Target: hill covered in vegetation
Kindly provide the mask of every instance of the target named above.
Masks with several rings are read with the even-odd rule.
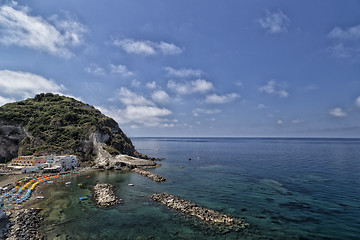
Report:
[[[59,154],[73,154],[78,156],[81,161],[90,161],[95,160],[98,154],[97,143],[101,143],[101,151],[105,150],[112,155],[125,154],[132,156],[146,158],[137,152],[132,144],[131,140],[126,136],[113,119],[106,116],[94,107],[72,98],[49,93],[41,93],[32,98],[13,103],[8,103],[0,108],[0,161],[7,161],[18,155],[36,155]]]

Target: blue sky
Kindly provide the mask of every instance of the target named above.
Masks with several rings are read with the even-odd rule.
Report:
[[[114,118],[129,136],[203,136],[330,137],[360,137],[360,2],[355,0],[339,1],[287,1],[250,0],[246,1],[180,0],[167,1],[163,0],[110,0],[106,1],[84,0],[65,0],[59,1],[29,0],[25,1],[0,1],[0,105],[34,96],[41,92],[53,92],[74,97],[95,106],[104,113]]]

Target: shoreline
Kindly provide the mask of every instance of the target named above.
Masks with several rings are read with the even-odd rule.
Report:
[[[14,239],[12,235],[19,236],[23,236],[20,234],[29,234],[35,233],[36,237],[35,239],[43,239],[44,234],[39,228],[44,220],[41,213],[40,213],[42,209],[35,207],[38,203],[37,196],[41,196],[44,194],[40,194],[50,185],[45,182],[34,189],[31,195],[31,197],[24,202],[20,204],[12,205],[8,206],[5,202],[3,208],[5,214],[4,218],[0,219],[2,227],[0,230],[0,237],[4,237],[6,235],[10,239]],[[52,180],[55,182],[65,182],[67,178],[70,178],[76,175],[83,175],[92,172],[100,171],[100,169],[86,167],[88,168],[83,168],[77,173],[73,173],[72,171],[70,175],[65,175],[64,177]],[[8,185],[25,177],[32,177],[34,174],[14,174],[15,176],[11,178],[4,179],[0,181],[1,186]],[[32,227],[32,220],[36,221],[36,227]],[[28,219],[32,219],[31,221]]]

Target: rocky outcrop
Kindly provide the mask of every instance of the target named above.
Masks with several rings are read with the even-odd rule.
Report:
[[[25,138],[26,134],[26,130],[22,127],[17,125],[14,125],[2,124],[0,120],[0,162],[4,162],[10,160],[18,155],[19,143]]]
[[[120,203],[121,199],[118,199],[113,189],[114,187],[110,184],[96,184],[94,187],[94,198],[96,202],[99,206],[106,207],[112,206],[117,204]]]
[[[13,217],[11,217],[10,221],[11,221],[10,225],[11,225],[7,233],[4,234],[5,238],[6,239],[10,240],[27,239],[33,239],[35,240],[40,239],[44,239],[44,237],[39,234],[38,230],[41,225],[42,220],[43,218],[39,215],[38,214],[40,210],[38,209],[24,209],[17,211]]]
[[[159,193],[155,193],[150,196],[150,198],[155,201],[161,203],[171,208],[181,212],[187,214],[194,216],[208,223],[220,225],[227,228],[231,230],[240,230],[248,227],[248,224],[239,219],[233,218],[231,217],[213,210],[198,206],[197,204],[184,200],[172,195],[165,193],[157,194]]]
[[[154,181],[159,182],[165,181],[167,180],[163,177],[154,173],[147,171],[146,171],[142,169],[136,168],[131,171],[135,171],[134,172],[147,177]]]
[[[99,149],[98,156],[96,161],[97,163],[97,167],[103,168],[109,170],[113,169],[116,170],[130,170],[139,167],[151,167],[156,166],[156,162],[152,160],[142,159],[134,157],[127,155],[118,155],[114,157],[113,157],[108,153],[107,152],[102,150],[101,145],[102,144],[97,144],[101,146],[97,148]]]

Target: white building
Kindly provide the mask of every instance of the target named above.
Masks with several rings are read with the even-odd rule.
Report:
[[[54,165],[56,165],[61,166],[62,170],[68,170],[73,169],[78,166],[77,159],[77,157],[72,155],[68,156],[58,156],[56,160]]]
[[[60,167],[61,170],[69,170],[74,168],[78,166],[77,157],[72,155],[66,156],[58,156],[53,155],[45,157],[47,158],[47,165],[49,168],[53,168]]]

